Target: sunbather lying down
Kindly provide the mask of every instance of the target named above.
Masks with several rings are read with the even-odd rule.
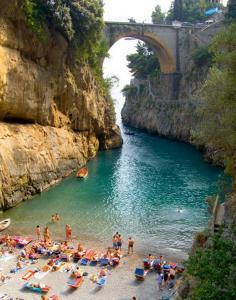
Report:
[[[44,285],[46,284],[35,282],[31,282],[30,281],[29,286],[35,288],[40,288],[42,289],[48,286]]]

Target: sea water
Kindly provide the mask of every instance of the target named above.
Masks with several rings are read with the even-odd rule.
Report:
[[[5,212],[2,216],[3,218],[10,217],[12,221],[11,231],[18,233],[33,234],[36,225],[44,226],[48,224],[53,236],[64,236],[64,227],[66,223],[71,225],[75,236],[85,242],[98,242],[106,246],[111,245],[112,235],[117,231],[121,233],[124,241],[130,236],[134,237],[136,250],[143,253],[168,253],[172,255],[182,254],[186,255],[190,247],[195,233],[207,226],[209,215],[206,197],[218,192],[219,179],[224,175],[222,169],[210,165],[204,162],[202,155],[192,146],[182,143],[161,138],[126,127],[124,131],[130,135],[123,134],[124,143],[121,149],[100,152],[97,156],[87,164],[89,171],[88,179],[80,180],[73,174],[53,187],[16,207]],[[61,215],[61,221],[57,224],[50,224],[51,215],[57,212]]]

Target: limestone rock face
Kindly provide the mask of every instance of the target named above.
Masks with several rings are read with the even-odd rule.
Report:
[[[115,117],[109,102],[97,86],[91,71],[87,65],[82,65],[77,63],[75,50],[71,49],[65,39],[59,33],[47,30],[45,33],[45,39],[39,40],[25,22],[24,16],[14,0],[3,0],[4,4],[0,14],[0,62],[1,66],[0,75],[0,120],[5,121],[36,122],[42,125],[47,125],[57,127],[69,126],[72,130],[81,131],[95,132],[103,144],[106,142],[102,139],[110,139],[112,134],[118,133],[118,130],[113,130],[115,126]]]
[[[161,99],[157,95],[154,90],[156,87],[152,88],[150,84],[146,83],[146,88],[143,93],[138,92],[134,95],[126,95],[126,99],[125,104],[122,110],[122,119],[124,124],[163,136],[182,141],[189,141],[190,131],[195,128],[197,122],[196,109],[196,100],[181,100]],[[140,86],[137,80],[135,85]],[[142,82],[143,86],[144,82]]]
[[[96,136],[88,135],[81,133],[77,133],[65,129],[46,126],[27,124],[28,125],[0,123],[0,201],[2,208],[8,208],[15,205],[24,199],[28,198],[32,195],[43,190],[59,179],[64,177],[81,166],[85,164],[87,160],[95,156],[99,147],[99,142]]]
[[[98,87],[89,65],[77,63],[76,57],[80,54],[74,51],[60,33],[46,29],[44,39],[40,40],[29,27],[19,6],[20,1],[10,0],[2,0],[0,14],[0,136],[0,199],[2,208],[7,208],[13,206],[23,199],[43,189],[48,185],[69,173],[95,155],[98,149],[106,149],[118,147],[122,144],[121,134],[115,122],[115,114],[111,103]]]

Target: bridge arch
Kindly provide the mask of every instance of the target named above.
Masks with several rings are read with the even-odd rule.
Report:
[[[106,22],[105,36],[108,43],[109,47],[111,47],[119,40],[123,38],[128,38],[128,37],[137,39],[141,40],[149,45],[157,56],[160,62],[161,72],[167,74],[172,74],[176,72],[176,46],[175,42],[176,34],[175,30],[172,28],[168,28],[171,33],[172,33],[171,37],[167,36],[165,41],[160,35],[152,29],[156,27],[151,25],[151,30],[142,24],[128,24],[130,23],[122,24],[118,24]],[[169,45],[166,43],[167,39],[173,44]]]

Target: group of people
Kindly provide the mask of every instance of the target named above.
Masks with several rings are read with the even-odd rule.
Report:
[[[49,230],[48,226],[46,226],[43,233],[43,239],[45,243],[50,243],[51,241],[51,234]],[[65,225],[65,230],[66,240],[71,240],[72,236],[72,229],[70,225],[68,224]],[[42,238],[41,233],[41,229],[39,225],[37,225],[35,229],[35,233],[37,237],[37,240],[41,240]],[[56,213],[52,215],[51,220],[54,223],[60,221],[60,217],[58,213]]]
[[[121,234],[118,233],[120,232],[116,232],[115,236],[114,234],[112,239],[113,249],[118,250],[120,250],[121,252],[122,246],[122,241],[123,243],[122,239]],[[131,236],[130,238],[129,236],[128,243],[128,254],[132,253],[133,254],[134,241]]]

